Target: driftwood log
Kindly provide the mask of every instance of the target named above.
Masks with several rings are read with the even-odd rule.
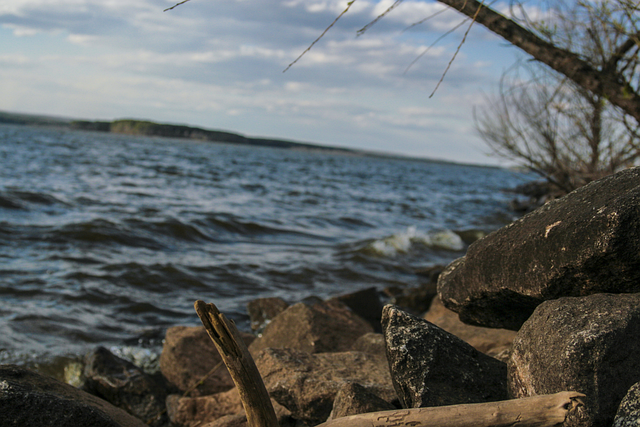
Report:
[[[582,404],[580,398],[585,395],[575,392],[565,392],[560,393],[487,403],[453,405],[447,406],[385,411],[355,415],[335,419],[319,425],[318,427],[380,427],[401,426],[446,427],[549,427],[562,425],[570,411],[575,410]]]
[[[564,391],[556,394],[530,397],[496,402],[386,411],[362,414],[338,418],[319,425],[318,427],[488,427],[550,427],[563,425],[569,413],[584,405],[581,399],[584,395],[577,392]],[[195,301],[195,309],[209,335],[215,344],[237,387],[246,412],[249,427],[278,427],[276,416],[267,391],[254,361],[234,324],[218,311],[214,304],[207,304],[202,301]]]

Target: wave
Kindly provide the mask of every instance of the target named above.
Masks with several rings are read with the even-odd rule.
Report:
[[[8,190],[4,191],[0,191],[0,208],[16,210],[30,210],[31,205],[50,206],[58,204],[62,205],[66,205],[66,203],[59,199],[48,194],[28,191]]]
[[[461,251],[465,248],[465,244],[461,237],[453,231],[447,230],[425,233],[418,231],[416,227],[410,226],[405,231],[372,241],[364,249],[364,250],[375,255],[381,256],[392,257],[402,253],[408,253],[411,249],[417,245],[423,245],[431,248],[449,251]]]

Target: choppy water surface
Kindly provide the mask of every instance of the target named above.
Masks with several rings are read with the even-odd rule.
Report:
[[[492,231],[513,219],[506,205],[511,196],[500,191],[523,182],[526,177],[504,170],[407,160],[285,150],[0,125],[0,363],[36,364],[60,355],[76,356],[99,344],[126,351],[158,347],[166,327],[178,324],[199,324],[192,305],[197,298],[213,303],[242,326],[247,324],[246,302],[259,297],[278,296],[292,303],[312,295],[324,297],[371,287],[414,286],[421,281],[415,269],[446,263],[464,254],[466,247],[457,233],[469,230]]]

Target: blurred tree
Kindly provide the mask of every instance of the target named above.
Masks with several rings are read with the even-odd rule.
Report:
[[[475,114],[477,128],[481,136],[495,154],[518,162],[543,176],[562,193],[571,191],[591,181],[613,173],[636,162],[640,155],[640,146],[637,107],[633,101],[638,85],[638,3],[631,3],[624,0],[604,0],[597,2],[555,2],[549,7],[546,19],[531,20],[522,3],[515,4],[523,23],[556,47],[568,53],[564,60],[521,63],[503,75],[499,95],[489,100],[489,107]],[[568,68],[602,77],[598,80],[561,71]],[[601,83],[607,79],[623,87],[615,89],[611,84]],[[580,67],[574,69],[568,59],[579,61]]]
[[[520,63],[503,75],[498,96],[488,98],[488,107],[475,111],[476,126],[482,138],[496,155],[515,161],[544,177],[552,186],[553,194],[560,195],[567,193],[591,181],[613,173],[634,163],[640,156],[640,139],[635,122],[618,107],[614,106],[602,95],[589,92],[563,76],[538,63]]]

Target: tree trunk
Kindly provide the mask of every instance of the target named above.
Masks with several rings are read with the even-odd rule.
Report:
[[[577,84],[590,92],[603,95],[613,104],[619,107],[628,114],[633,117],[640,123],[640,95],[617,73],[609,67],[602,71],[596,69],[572,52],[560,48],[542,39],[513,21],[485,6],[477,0],[436,0],[472,18],[475,16],[475,21],[481,24],[494,33],[502,37],[510,43],[526,52],[534,58],[569,78]]]

